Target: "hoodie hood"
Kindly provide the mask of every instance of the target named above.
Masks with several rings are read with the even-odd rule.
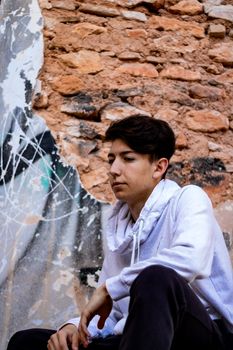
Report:
[[[110,251],[122,254],[129,252],[132,252],[131,265],[135,260],[135,253],[138,249],[138,260],[139,258],[139,247],[148,237],[163,211],[168,204],[170,200],[180,188],[175,182],[165,179],[167,180],[161,180],[151,193],[144,206],[136,222],[133,222],[131,214],[128,206],[125,202],[119,201],[113,206],[112,212],[109,218],[106,235],[108,247]]]

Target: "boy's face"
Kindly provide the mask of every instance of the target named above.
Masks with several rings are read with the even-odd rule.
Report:
[[[137,153],[120,139],[115,139],[112,143],[108,157],[110,166],[109,173],[109,177],[111,186],[116,198],[125,201],[130,205],[134,205],[138,203],[145,203],[155,186],[160,180],[161,178],[155,175],[157,161],[150,161],[149,155]]]

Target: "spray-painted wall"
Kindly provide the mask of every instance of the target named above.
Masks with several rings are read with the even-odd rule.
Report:
[[[63,164],[60,159],[52,136],[43,119],[32,113],[31,102],[37,76],[43,63],[43,45],[42,30],[43,22],[37,0],[6,0],[1,3],[0,48],[0,110],[1,122],[0,145],[0,242],[0,349],[4,349],[10,335],[17,330],[30,327],[56,327],[70,317],[78,313],[91,287],[85,287],[86,282],[90,285],[95,282],[95,272],[101,265],[102,250],[101,243],[101,206],[81,186],[76,170]]]
[[[43,38],[42,34],[43,20],[37,0],[0,0],[0,116],[1,120],[0,137],[0,296],[0,350],[4,349],[9,338],[16,330],[32,327],[50,327],[55,328],[72,316],[79,313],[96,282],[98,270],[102,263],[102,245],[101,234],[103,211],[104,207],[87,193],[81,186],[76,170],[61,161],[52,136],[43,119],[32,112],[31,102],[36,80],[43,63]],[[215,211],[223,230],[227,245],[233,259],[233,224],[232,219],[233,203],[231,199],[219,204]],[[180,175],[180,163],[175,163],[173,167],[172,176]],[[192,174],[199,173],[201,165]],[[201,176],[207,177],[205,169]]]

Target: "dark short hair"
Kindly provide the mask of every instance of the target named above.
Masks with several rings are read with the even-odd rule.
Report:
[[[113,122],[107,130],[105,134],[105,141],[113,141],[117,139],[121,139],[124,142],[133,150],[138,153],[144,154],[148,154],[152,160],[164,158],[170,159],[174,153],[175,149],[175,136],[173,131],[167,122],[165,121],[144,115],[132,115],[132,116]]]

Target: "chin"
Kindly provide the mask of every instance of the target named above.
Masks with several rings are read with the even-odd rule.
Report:
[[[125,200],[125,198],[124,194],[120,193],[120,191],[118,192],[114,192],[115,197],[119,200]]]

